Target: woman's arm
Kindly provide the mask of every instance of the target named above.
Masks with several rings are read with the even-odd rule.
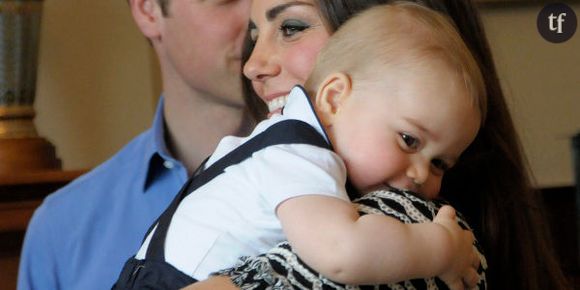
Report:
[[[366,215],[361,217],[351,203],[340,199],[319,195],[307,195],[290,199],[279,205],[277,212],[288,240],[296,252],[306,263],[325,276],[335,281],[350,284],[373,284],[388,283],[422,277],[443,276],[451,288],[463,288],[462,280],[467,273],[475,275],[475,269],[470,271],[476,256],[473,247],[473,235],[468,231],[461,229],[455,220],[454,210],[439,218],[441,222],[429,223],[404,224],[393,218],[382,215]]]
[[[235,290],[240,289],[233,284],[229,277],[223,276],[211,276],[206,280],[190,285],[181,290]]]

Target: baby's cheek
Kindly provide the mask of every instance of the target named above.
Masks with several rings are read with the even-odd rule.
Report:
[[[383,168],[376,168],[371,166],[367,163],[362,162],[357,164],[351,164],[351,166],[347,166],[348,177],[351,182],[358,190],[363,191],[370,189],[376,188],[382,185],[386,180]]]
[[[345,160],[345,167],[346,165],[348,179],[357,190],[364,190],[368,187],[370,176],[368,171],[364,166],[360,166],[356,161],[349,160]]]

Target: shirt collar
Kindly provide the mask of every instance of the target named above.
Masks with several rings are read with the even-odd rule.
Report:
[[[164,97],[160,96],[154,117],[152,126],[147,137],[147,142],[143,157],[143,161],[140,167],[141,172],[143,188],[143,192],[146,192],[149,186],[155,181],[157,176],[167,169],[164,163],[168,162],[174,166],[179,166],[185,170],[182,163],[173,158],[169,152],[166,140],[166,130],[164,114]],[[310,99],[305,90],[302,86],[297,85],[292,90],[288,98],[288,102],[284,108],[284,115],[291,115],[295,118],[303,121],[314,127],[325,139],[328,143],[332,146],[326,133],[315,111]]]
[[[306,122],[313,127],[323,136],[325,140],[330,146],[331,150],[335,151],[325,129],[317,114],[311,99],[305,89],[301,85],[296,85],[289,94],[287,103],[283,109],[282,114],[286,116]],[[348,177],[345,186],[351,200],[360,197],[360,194],[357,189],[353,186]]]
[[[283,115],[306,122],[307,123],[316,129],[319,134],[324,138],[326,142],[332,146],[325,129],[320,120],[315,110],[310,98],[304,88],[300,85],[296,85],[291,91],[288,97],[287,103],[283,109]]]
[[[168,162],[174,166],[182,166],[180,162],[174,159],[169,152],[165,137],[166,135],[166,131],[164,113],[164,98],[161,96],[158,103],[151,128],[148,137],[143,157],[143,162],[140,168],[144,171],[141,174],[143,181],[142,180],[143,188],[143,192],[146,192],[148,188],[155,179],[155,177],[163,171],[167,169],[164,163]]]

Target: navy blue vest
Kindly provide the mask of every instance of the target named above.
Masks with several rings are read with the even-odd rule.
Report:
[[[204,170],[189,179],[169,206],[151,227],[145,237],[157,226],[147,249],[146,258],[142,260],[132,258],[127,261],[116,283],[112,289],[179,289],[198,281],[177,269],[165,261],[165,241],[170,222],[179,204],[185,197],[217,176],[224,172],[227,167],[241,162],[248,158],[255,152],[269,146],[283,144],[308,144],[331,150],[331,146],[324,139],[313,127],[302,121],[296,120],[286,120],[275,124],[226,155]]]

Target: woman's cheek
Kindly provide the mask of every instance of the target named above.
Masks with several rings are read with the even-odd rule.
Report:
[[[261,99],[263,95],[264,97],[264,86],[263,82],[258,81],[254,81],[252,82],[252,86],[255,92]]]
[[[315,64],[318,54],[326,42],[327,38],[312,42],[307,42],[303,45],[291,49],[286,59],[289,63],[287,65],[289,73],[300,82],[301,86],[305,83],[309,76]]]

